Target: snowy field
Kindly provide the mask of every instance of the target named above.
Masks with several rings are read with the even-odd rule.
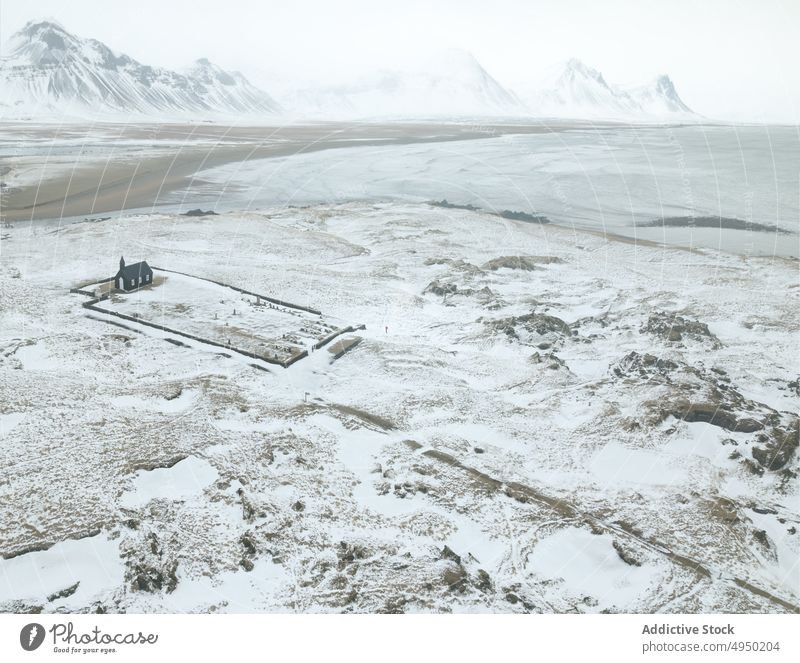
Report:
[[[395,202],[312,206],[196,218],[157,214],[51,228],[17,225],[3,239],[0,285],[0,609],[17,611],[546,612],[788,612],[800,606],[798,490],[798,284],[796,260],[638,245],[562,227],[517,222],[482,213]],[[362,342],[334,363],[329,352],[317,352],[286,369],[256,370],[246,358],[167,342],[153,330],[87,312],[68,287],[113,273],[120,254],[320,309],[334,325],[365,322]],[[160,292],[185,302],[206,324],[214,311],[193,309],[192,291],[175,292],[179,279],[171,275],[161,287],[111,305],[165,311]],[[242,316],[262,315],[243,303]]]

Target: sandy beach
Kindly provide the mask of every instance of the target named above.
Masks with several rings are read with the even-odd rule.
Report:
[[[489,138],[512,134],[546,133],[599,126],[595,124],[562,121],[521,124],[506,123],[484,124],[401,123],[397,124],[341,123],[297,124],[282,126],[227,126],[199,124],[132,125],[112,124],[76,126],[9,124],[3,144],[29,147],[36,154],[4,155],[0,162],[10,172],[4,177],[11,180],[15,171],[24,166],[27,172],[23,182],[7,185],[3,211],[7,221],[55,219],[130,209],[152,208],[166,201],[168,193],[184,187],[198,171],[228,164],[344,147],[406,144]]]

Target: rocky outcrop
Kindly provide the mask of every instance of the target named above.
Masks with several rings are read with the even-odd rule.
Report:
[[[126,575],[132,590],[153,593],[163,591],[170,593],[176,589],[178,583],[177,572],[178,561],[168,556],[155,533],[151,532],[143,540],[144,548],[139,550],[139,554],[128,561]]]
[[[187,211],[183,213],[183,216],[193,217],[212,216],[217,215],[216,211],[210,210],[205,211],[199,208],[195,208],[197,209],[192,209]]]
[[[630,352],[612,368],[612,373],[618,378],[652,388],[651,397],[640,404],[646,418],[645,425],[657,425],[670,417],[687,422],[704,422],[732,432],[755,434],[752,456],[762,468],[771,471],[784,469],[792,458],[798,446],[800,419],[795,414],[777,411],[766,405],[744,397],[732,384],[725,372],[718,369],[707,370],[669,359],[658,358],[648,353]]]
[[[464,274],[473,275],[480,275],[484,273],[482,269],[471,263],[462,259],[438,258],[427,258],[424,263],[426,266],[445,265],[450,267],[454,270]]]
[[[555,256],[526,256],[519,255],[515,256],[503,256],[492,259],[482,265],[482,269],[493,271],[504,268],[517,270],[532,271],[543,265],[563,263],[563,260]]]
[[[495,301],[496,297],[495,293],[487,286],[480,289],[462,288],[455,283],[442,281],[437,279],[428,284],[422,294],[431,294],[445,298],[457,296],[470,297],[475,297],[479,302],[486,303]]]
[[[438,280],[434,280],[424,289],[423,294],[432,294],[443,297],[450,295],[455,295],[460,293],[458,286],[453,283],[445,283]]]
[[[704,323],[667,312],[655,312],[649,317],[647,322],[640,328],[640,332],[652,334],[670,342],[679,342],[685,340],[708,342],[717,347],[721,345],[716,336],[709,331],[708,326]]]
[[[782,425],[772,427],[756,436],[757,446],[753,446],[752,457],[765,469],[772,471],[782,470],[786,467],[796,452],[800,442],[800,419],[792,417]]]
[[[504,334],[510,338],[528,344],[535,345],[544,342],[555,343],[571,337],[573,333],[569,325],[561,319],[550,315],[532,312],[532,313],[520,316],[514,316],[485,322],[493,332]]]

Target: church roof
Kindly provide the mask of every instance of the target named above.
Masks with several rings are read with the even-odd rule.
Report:
[[[136,278],[141,276],[142,274],[152,272],[152,270],[146,261],[142,261],[140,262],[131,264],[127,264],[118,271],[117,276],[121,276],[124,278]]]

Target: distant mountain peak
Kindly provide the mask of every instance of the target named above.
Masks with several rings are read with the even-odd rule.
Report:
[[[627,89],[627,93],[647,112],[659,114],[694,114],[692,110],[686,105],[679,95],[671,78],[664,73],[654,78],[650,84]]]
[[[679,98],[673,82],[669,76],[665,74],[661,74],[655,78],[654,85],[659,92],[672,98]]]
[[[30,21],[21,29],[13,34],[9,42],[9,52],[12,57],[29,60],[34,65],[58,64],[71,50],[77,49],[80,45],[80,40],[55,21]]]
[[[15,34],[31,38],[35,36],[45,39],[50,36],[57,36],[62,37],[75,38],[63,25],[54,19],[44,19],[40,20],[33,20],[29,21],[19,30]],[[58,46],[57,42],[54,46]]]
[[[618,119],[627,121],[665,119],[675,116],[694,116],[693,112],[680,98],[670,77],[664,74],[658,76],[648,85],[625,89],[608,83],[601,72],[589,66],[580,60],[572,58],[553,70],[535,87],[529,87],[522,97],[528,108],[535,115],[595,119]]]
[[[565,63],[562,76],[567,78],[584,77],[595,81],[605,87],[609,87],[602,75],[599,71],[587,65],[579,59],[571,58]]]
[[[223,69],[210,61],[206,58],[199,58],[189,67],[186,73],[190,76],[205,83],[211,83],[216,82],[225,86],[233,86],[245,79],[237,72],[230,72]]]

